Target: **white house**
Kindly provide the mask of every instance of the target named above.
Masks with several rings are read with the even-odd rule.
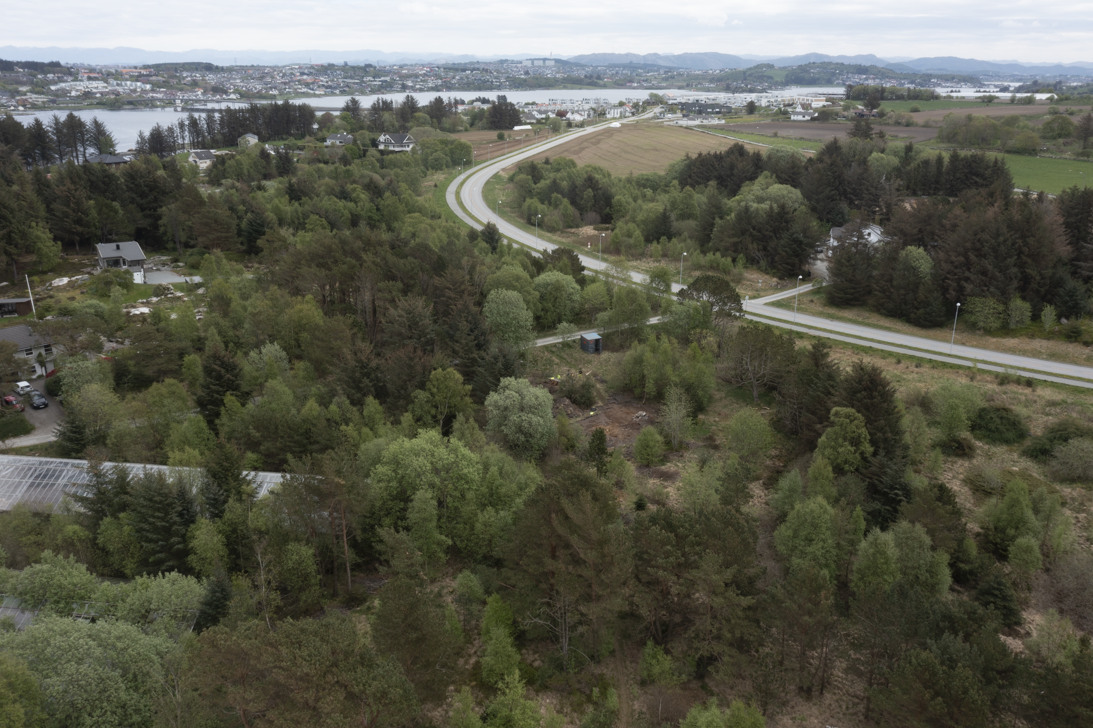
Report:
[[[247,133],[238,138],[237,143],[239,147],[247,148],[255,144],[259,143],[259,139],[257,135],[252,133]]]
[[[338,133],[330,134],[325,141],[325,146],[344,146],[353,143],[354,137],[347,133],[342,133]]]
[[[813,111],[804,109],[799,103],[790,113],[790,119],[793,121],[810,121],[816,117],[816,115]]]
[[[215,154],[209,150],[194,150],[190,152],[189,161],[197,166],[201,170],[205,170],[212,164],[215,159]]]
[[[15,345],[16,349],[14,355],[16,361],[25,360],[25,365],[33,371],[33,376],[43,376],[54,368],[55,352],[51,340],[40,335],[31,330],[25,323],[0,329],[0,341],[6,341]]]
[[[382,133],[377,140],[377,148],[381,150],[390,151],[410,151],[417,141],[409,134],[393,133]]]

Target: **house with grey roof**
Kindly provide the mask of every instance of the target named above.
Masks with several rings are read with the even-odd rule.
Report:
[[[246,133],[238,138],[237,143],[238,147],[247,148],[255,144],[259,143],[259,139],[257,135],[253,133]]]
[[[125,241],[127,242],[101,243],[96,245],[99,269],[113,268],[142,271],[146,258],[140,245],[135,241]]]
[[[27,324],[21,324],[0,329],[0,341],[5,341],[15,345],[14,360],[28,370],[32,371],[34,376],[43,376],[54,368],[56,354],[51,340],[35,332]]]
[[[416,141],[410,134],[392,133],[382,133],[378,138],[376,144],[378,149],[386,151],[411,151]]]
[[[215,153],[209,150],[194,150],[190,152],[188,161],[196,165],[201,170],[207,169],[215,160]]]
[[[330,134],[325,141],[325,146],[344,146],[353,143],[354,137],[347,133],[339,133]]]

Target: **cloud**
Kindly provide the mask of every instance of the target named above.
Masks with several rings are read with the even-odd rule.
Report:
[[[810,0],[770,0],[760,3],[718,0],[696,0],[671,6],[660,0],[557,0],[546,5],[494,0],[468,4],[419,0],[398,4],[361,3],[357,0],[329,0],[320,4],[285,0],[236,0],[230,3],[201,0],[172,4],[142,0],[99,0],[92,14],[83,0],[55,0],[45,21],[38,5],[9,2],[0,34],[0,45],[79,47],[137,47],[153,50],[189,50],[194,48],[288,50],[316,49],[454,53],[499,56],[552,54],[562,56],[594,51],[676,53],[686,51],[719,51],[765,55],[784,55],[811,52],[905,56],[955,55],[982,58],[1015,58],[1028,61],[1093,61],[1093,2],[1060,5],[1008,0],[990,3],[920,0],[914,4],[841,0],[819,5]]]

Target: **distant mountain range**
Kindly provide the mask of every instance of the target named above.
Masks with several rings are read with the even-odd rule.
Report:
[[[887,60],[872,54],[854,55],[829,55],[817,53],[783,57],[742,56],[712,52],[692,52],[676,54],[590,53],[555,60],[590,66],[639,66],[697,70],[742,69],[765,63],[785,67],[822,62],[885,67],[897,72],[979,75],[1038,76],[1042,78],[1065,76],[1093,76],[1093,62],[1066,63],[1026,63],[1015,61],[989,61],[951,57],[918,58],[907,60]],[[39,48],[0,46],[0,58],[17,61],[59,61],[72,64],[113,65],[135,65],[178,62],[206,62],[221,65],[284,65],[313,63],[362,65],[368,63],[383,65],[415,63],[465,63],[499,59],[465,54],[433,54],[417,52],[392,53],[374,50],[351,50],[345,51],[311,50],[283,51],[197,49],[183,52],[153,51],[135,48]]]
[[[698,70],[743,69],[762,63],[768,63],[777,67],[789,67],[822,62],[884,67],[898,72],[915,73],[939,73],[971,75],[1014,75],[1047,77],[1062,76],[1093,76],[1093,62],[1062,64],[1024,63],[1016,61],[988,61],[950,57],[921,58],[897,61],[884,59],[872,54],[835,56],[818,53],[781,57],[747,57],[711,52],[707,53],[686,53],[670,55],[656,54],[629,54],[603,53],[574,56],[567,59],[572,62],[598,66],[643,65]]]

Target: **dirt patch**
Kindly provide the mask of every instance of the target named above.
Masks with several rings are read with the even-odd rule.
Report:
[[[655,424],[654,411],[650,404],[625,395],[611,395],[607,399],[590,410],[581,412],[580,419],[570,416],[571,421],[579,425],[586,436],[597,428],[603,428],[607,436],[607,448],[630,447],[643,427]]]

